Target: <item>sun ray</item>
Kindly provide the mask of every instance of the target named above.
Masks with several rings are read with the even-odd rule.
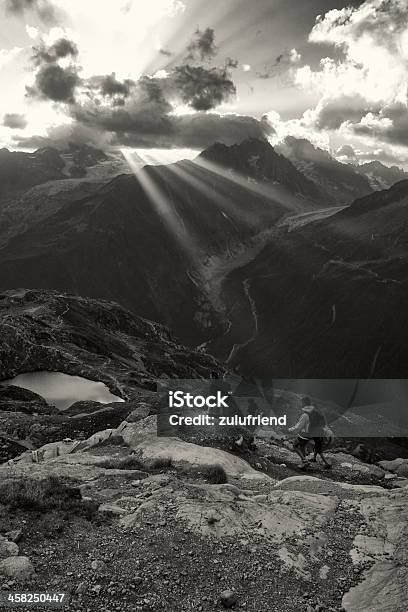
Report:
[[[194,175],[197,168],[190,164],[189,166],[176,164],[173,164],[166,167],[172,172],[178,175],[183,180],[190,184],[194,188],[209,198],[220,207],[221,212],[226,212],[222,210],[227,208],[228,214],[237,213],[238,209],[232,198],[228,195],[224,195],[220,187],[216,187],[214,184],[210,186],[204,179]],[[241,216],[245,218],[245,221],[253,221],[253,215],[249,214],[244,211],[241,211]]]
[[[144,164],[153,165],[171,164],[183,160],[190,159],[188,160],[194,159],[197,155],[197,150],[186,148],[149,148],[147,149],[139,148],[134,150]]]
[[[193,161],[194,164],[224,178],[227,178],[238,185],[258,195],[271,201],[271,206],[274,201],[283,207],[287,209],[288,213],[292,212],[296,213],[297,211],[304,212],[307,201],[303,198],[292,195],[287,192],[279,185],[261,183],[249,177],[244,177],[237,172],[223,167],[198,156]]]
[[[171,235],[183,250],[190,261],[194,261],[195,257],[195,250],[190,237],[187,232],[183,221],[176,212],[172,203],[159,186],[154,181],[150,176],[148,169],[139,167],[132,158],[131,152],[123,148],[122,152],[127,162],[134,173],[135,177],[152,204],[161,222],[163,222]]]

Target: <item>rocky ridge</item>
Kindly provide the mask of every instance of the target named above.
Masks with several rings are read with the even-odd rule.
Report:
[[[138,317],[114,303],[81,298],[57,292],[14,290],[0,294],[0,380],[7,380],[21,373],[44,371],[59,372],[105,383],[112,393],[128,401],[120,404],[79,403],[66,412],[60,413],[36,394],[17,388],[0,386],[0,457],[4,460],[21,453],[22,448],[36,448],[44,443],[69,437],[88,436],[109,424],[116,426],[134,410],[136,400],[148,399],[151,406],[155,405],[154,395],[157,380],[161,378],[210,378],[212,372],[223,372],[220,364],[210,356],[184,347],[173,340],[168,330],[161,325]]]
[[[292,162],[298,171],[306,175],[320,190],[326,194],[328,204],[345,204],[350,203],[356,198],[370,194],[375,188],[381,189],[378,184],[374,187],[364,173],[360,173],[358,168],[351,165],[341,163],[335,159],[326,151],[315,146],[306,139],[299,139],[288,135],[283,142],[278,145],[277,150]]]

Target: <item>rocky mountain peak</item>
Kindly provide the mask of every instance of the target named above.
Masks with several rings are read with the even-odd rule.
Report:
[[[290,193],[299,194],[315,201],[320,201],[325,197],[321,190],[316,187],[308,178],[296,169],[292,162],[276,151],[272,145],[265,139],[249,138],[238,144],[228,146],[221,143],[216,143],[201,153],[200,158],[208,162],[236,172],[243,176],[251,178],[263,183],[283,185]]]

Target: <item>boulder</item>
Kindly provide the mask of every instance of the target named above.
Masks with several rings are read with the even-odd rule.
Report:
[[[364,581],[352,588],[349,592],[344,595],[342,602],[343,608],[348,612],[405,612],[407,608],[407,596],[408,572],[407,568],[398,568],[393,562],[382,561],[374,565],[365,575]]]
[[[23,534],[23,533],[22,529],[17,529],[10,531],[5,534],[6,537],[9,541],[17,543],[19,542]]]
[[[387,460],[379,461],[378,464],[381,468],[387,471],[392,472],[396,472],[398,468],[404,465],[408,465],[408,459],[398,458],[397,458],[393,460]]]
[[[99,506],[98,511],[102,513],[116,515],[121,515],[126,514],[126,510],[122,508],[116,504],[112,503],[104,503]]]
[[[126,421],[130,423],[134,423],[139,421],[149,416],[151,413],[152,408],[151,405],[145,402],[137,402],[136,406],[126,418]]]
[[[264,451],[264,455],[273,463],[281,465],[283,463],[289,465],[298,465],[300,461],[299,457],[294,451],[287,447],[270,444]]]
[[[91,569],[96,572],[105,572],[107,568],[107,567],[104,561],[100,560],[93,560],[91,563]]]
[[[6,540],[0,540],[0,559],[3,559],[14,556],[18,556],[19,552],[19,548],[16,543]]]
[[[325,480],[314,476],[304,475],[299,475],[286,478],[278,482],[274,485],[274,489],[291,490],[307,491],[324,494],[341,494],[342,491],[346,491],[354,495],[362,496],[365,495],[388,495],[387,490],[379,486],[354,484],[329,480]]]
[[[350,471],[359,474],[374,477],[381,480],[384,476],[385,472],[383,468],[373,464],[365,463],[352,455],[342,452],[337,453],[328,453],[325,455],[334,468]]]
[[[396,470],[397,477],[398,476],[404,478],[408,478],[408,461],[407,463],[400,465]]]
[[[263,473],[255,470],[244,460],[229,453],[216,448],[201,446],[187,442],[175,437],[158,437],[156,431],[156,416],[151,416],[136,423],[128,423],[119,431],[124,440],[130,447],[139,452],[143,462],[151,462],[157,459],[171,458],[173,464],[186,465],[193,467],[218,464],[223,467],[228,476],[236,478],[242,478],[272,482],[272,479]]]
[[[358,552],[362,557],[363,562],[367,557],[376,560],[373,566],[364,573],[362,582],[349,590],[343,597],[342,604],[346,612],[364,612],[371,610],[378,612],[402,612],[407,609],[408,591],[408,489],[402,489],[380,496],[374,496],[361,499],[359,505],[360,510],[375,537],[362,537],[360,533],[354,540],[354,548],[351,552],[354,563],[359,561]]]
[[[236,592],[228,589],[223,591],[220,595],[220,601],[222,605],[226,608],[233,608],[238,602],[238,598]]]
[[[35,571],[30,559],[24,556],[12,556],[0,561],[0,575],[7,577],[22,583],[25,582],[29,582],[35,575]]]

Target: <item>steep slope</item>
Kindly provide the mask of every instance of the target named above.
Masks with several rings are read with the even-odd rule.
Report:
[[[354,167],[356,171],[368,177],[371,187],[375,190],[383,190],[392,187],[395,183],[408,178],[408,173],[403,171],[402,169],[396,166],[388,167],[378,161],[373,161],[364,164],[356,165]]]
[[[302,173],[298,171],[291,161],[277,152],[266,140],[248,139],[239,144],[228,146],[221,143],[216,143],[200,154],[199,159],[215,164],[261,183],[276,185],[280,185],[295,195],[304,197],[315,202],[327,202],[327,194]]]
[[[35,185],[52,180],[56,180],[64,177],[62,170],[63,170],[65,163],[57,150],[49,147],[49,148],[40,149],[33,153],[11,152],[4,148],[0,150],[0,198],[2,198],[7,194],[16,192],[20,192]]]
[[[305,228],[305,236],[311,237],[312,232],[320,244],[333,249],[337,256],[347,260],[355,260],[360,263],[366,263],[370,268],[393,279],[399,283],[404,283],[408,277],[404,266],[407,256],[408,227],[407,222],[408,190],[408,180],[397,183],[388,190],[376,192],[369,196],[357,200],[349,207],[342,210],[330,219],[329,228],[330,234],[326,234],[324,226],[319,222],[311,228]]]
[[[217,362],[209,356],[183,347],[173,340],[168,329],[158,324],[136,316],[115,303],[78,297],[53,291],[39,291],[22,289],[6,291],[0,295],[0,380],[10,379],[20,373],[39,371],[60,372],[104,382],[114,394],[131,399],[138,388],[155,389],[157,379],[164,377],[194,378],[210,377],[211,371],[219,369]]]
[[[231,351],[230,364],[239,364],[246,370],[269,375],[286,377],[337,378],[379,377],[404,378],[408,365],[408,324],[403,314],[408,307],[407,277],[408,263],[408,227],[407,223],[408,181],[402,181],[387,191],[375,193],[359,200],[328,219],[317,221],[278,236],[251,263],[232,273],[223,285],[223,297],[231,322],[229,333],[211,346],[211,350],[225,358]]]
[[[48,292],[21,289],[8,291],[0,295],[0,381],[5,381],[19,374],[32,372],[59,373],[105,384],[112,394],[127,401],[105,404],[94,401],[82,401],[76,392],[77,402],[64,412],[60,412],[34,393],[15,387],[0,386],[0,462],[20,454],[24,448],[35,448],[47,442],[90,435],[109,426],[116,426],[133,411],[142,416],[147,416],[150,410],[143,401],[149,400],[149,405],[153,410],[156,382],[162,378],[210,378],[213,372],[221,373],[222,367],[210,356],[189,349],[175,342],[167,329],[160,325],[136,316],[115,303],[81,298],[53,291]]]
[[[190,264],[178,242],[168,231],[164,221],[155,212],[154,208],[133,176],[120,178],[94,196],[68,203],[62,210],[31,227],[23,234],[15,236],[1,252],[1,288],[24,286],[69,291],[88,296],[115,299],[143,316],[147,316],[155,320],[171,321],[172,312],[178,312],[181,319],[186,309],[193,320],[192,308],[197,309],[198,296],[194,284],[187,275]]]
[[[329,199],[328,204],[348,204],[357,198],[370,194],[373,190],[367,177],[361,174],[352,166],[338,162],[325,151],[314,146],[307,139],[299,139],[289,136],[276,147],[279,152],[291,160],[298,170],[312,181],[322,190],[328,194]]]
[[[41,223],[48,217],[54,215],[67,204],[84,198],[99,189],[104,184],[102,182],[64,178],[37,185],[4,201],[0,207],[0,247],[5,246],[12,237],[20,235],[36,224]]]

